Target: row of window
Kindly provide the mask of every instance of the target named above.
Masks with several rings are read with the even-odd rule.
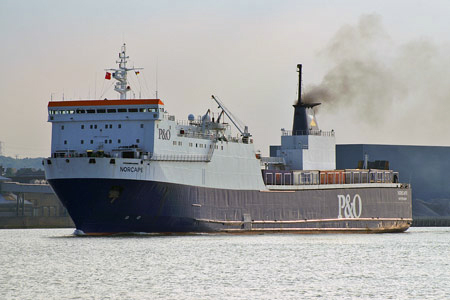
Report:
[[[112,144],[112,140],[110,139],[105,139],[104,142],[106,144]],[[119,144],[121,144],[121,139],[118,139],[117,142]],[[136,143],[140,143],[140,139],[136,139]],[[84,144],[84,140],[80,140],[80,144]],[[66,140],[64,140],[64,143],[65,145],[69,142]],[[90,144],[93,144],[94,142],[94,140],[90,140]]]
[[[111,124],[105,124],[104,128],[107,129],[112,129],[113,127],[113,125]],[[97,124],[92,124],[88,127],[91,129],[96,129],[98,128]],[[83,125],[85,124],[81,125],[81,129],[85,129],[85,125]],[[122,128],[121,124],[119,124],[118,123],[117,128]],[[140,124],[140,128],[144,128],[144,124]],[[64,130],[64,125],[61,125],[61,130]]]
[[[131,113],[142,112],[146,113],[147,112],[154,113],[160,111],[160,112],[164,112],[164,108],[120,108],[116,109],[116,108],[107,109],[103,108],[104,109],[87,109],[65,110],[50,110],[49,113],[50,115],[67,114],[80,114],[89,113],[87,114],[96,113],[124,113],[128,112]]]
[[[207,148],[207,145],[205,144],[200,144],[196,143],[195,146],[195,147],[202,148]],[[177,142],[175,141],[173,141],[173,145],[177,146]],[[189,143],[189,147],[193,147],[193,143]],[[181,146],[182,144],[182,142],[178,142],[178,146]],[[219,149],[219,146],[217,145],[215,145],[215,149]],[[212,146],[212,145],[210,145],[209,147],[211,150]],[[223,146],[221,146],[221,150],[223,150]]]

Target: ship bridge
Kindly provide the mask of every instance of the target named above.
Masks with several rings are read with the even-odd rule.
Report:
[[[164,119],[174,120],[174,116],[169,116],[164,108],[164,103],[159,99],[131,99],[127,100],[91,100],[69,101],[51,101],[48,105],[48,121],[52,123],[52,157],[67,156],[82,156],[94,151],[98,151],[111,153],[115,149],[142,148],[151,152],[153,147],[153,140],[155,129],[155,121],[160,121]]]

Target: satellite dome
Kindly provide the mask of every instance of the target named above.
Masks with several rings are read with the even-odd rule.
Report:
[[[193,114],[189,114],[188,116],[188,120],[192,122],[195,120],[195,116]]]

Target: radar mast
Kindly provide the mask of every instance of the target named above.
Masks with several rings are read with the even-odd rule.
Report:
[[[134,70],[140,70],[144,68],[127,68],[126,64],[127,64],[129,56],[126,55],[126,44],[124,43],[119,54],[119,60],[115,61],[118,65],[118,69],[106,69],[106,71],[112,71],[112,77],[117,80],[115,85],[114,90],[120,94],[120,99],[122,100],[127,99],[127,94],[130,90],[130,86],[128,85],[127,76],[127,72]]]

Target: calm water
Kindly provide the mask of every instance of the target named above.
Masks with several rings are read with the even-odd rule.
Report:
[[[413,228],[404,234],[351,235],[267,235],[245,236],[206,235],[188,236],[164,236],[72,237],[72,229],[25,230],[0,230],[0,299],[300,299],[304,298],[349,299],[353,298],[376,299],[450,299],[450,228]]]

